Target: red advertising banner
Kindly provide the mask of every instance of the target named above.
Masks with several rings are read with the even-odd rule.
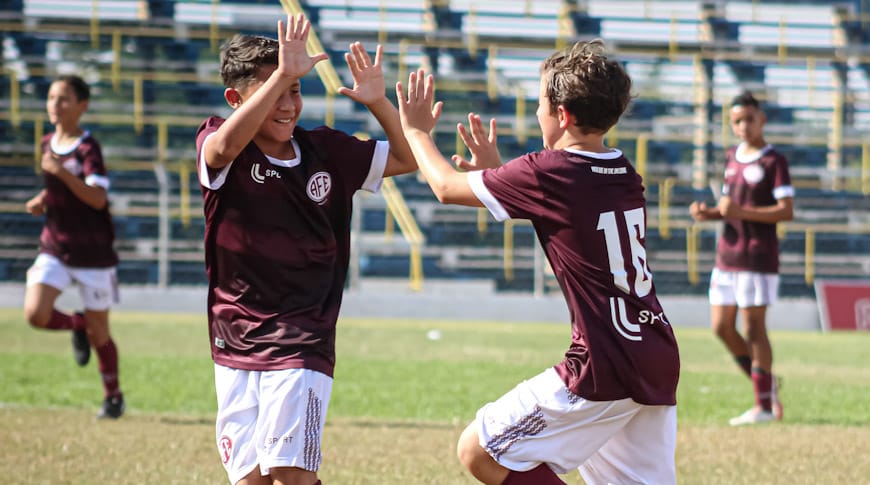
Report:
[[[816,280],[815,289],[822,329],[826,331],[835,330],[857,330],[870,331],[870,280]]]

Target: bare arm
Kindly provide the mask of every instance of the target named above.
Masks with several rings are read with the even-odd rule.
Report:
[[[385,169],[384,176],[389,176],[412,172],[418,169],[417,163],[403,132],[398,110],[385,96],[385,86],[382,68],[382,46],[377,46],[374,63],[360,42],[356,42],[350,45],[349,52],[345,54],[345,58],[354,80],[354,88],[340,87],[338,92],[366,106],[382,127],[389,143],[390,150]]]
[[[92,208],[98,210],[105,208],[108,202],[107,191],[101,187],[88,185],[81,179],[64,168],[59,157],[47,150],[43,155],[41,165],[43,170],[59,178],[70,190],[76,197]],[[38,195],[33,199],[39,198],[40,206],[44,200],[44,191]],[[28,202],[28,208],[30,211],[30,202]]]
[[[235,159],[254,137],[275,103],[296,81],[310,71],[316,63],[326,59],[327,55],[322,53],[310,58],[305,49],[311,23],[301,14],[295,19],[288,14],[286,32],[284,22],[278,21],[279,65],[262,86],[253,93],[249,99],[242,100],[237,90],[229,88],[224,92],[228,103],[236,109],[210,138],[203,149],[208,167],[214,169],[219,169],[224,167]]]
[[[793,219],[793,198],[789,197],[778,199],[775,205],[760,207],[742,207],[737,204],[732,203],[729,197],[725,196],[720,199],[718,209],[724,218],[744,220],[754,222],[773,224],[784,221],[788,221]]]
[[[458,172],[440,152],[430,134],[441,114],[442,102],[433,104],[434,92],[434,79],[431,75],[426,77],[422,69],[410,74],[407,99],[401,83],[397,83],[396,90],[402,127],[411,149],[425,178],[439,201],[446,204],[454,204],[477,207],[484,207],[469,186],[467,175]]]
[[[705,202],[699,202],[695,201],[689,206],[690,213],[695,221],[722,220],[722,216],[717,206],[708,207]]]

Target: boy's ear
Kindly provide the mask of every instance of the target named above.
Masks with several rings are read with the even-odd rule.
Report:
[[[240,93],[236,89],[232,88],[226,88],[224,92],[224,97],[228,105],[235,109],[242,105],[242,98]]]
[[[565,129],[574,124],[573,119],[573,115],[562,105],[557,106],[557,115],[559,122],[559,128]]]

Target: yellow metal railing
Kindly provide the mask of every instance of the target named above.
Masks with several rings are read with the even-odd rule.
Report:
[[[384,178],[381,189],[389,210],[403,234],[410,247],[410,284],[411,288],[418,291],[422,289],[423,280],[422,249],[425,239],[418,225],[398,188],[392,178]]]

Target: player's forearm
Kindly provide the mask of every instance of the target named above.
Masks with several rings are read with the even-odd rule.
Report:
[[[418,165],[408,141],[404,135],[398,110],[385,96],[379,101],[368,106],[368,108],[383,129],[390,147],[390,153],[400,164],[383,175],[390,176],[417,171]]]
[[[791,204],[780,204],[771,206],[759,207],[748,207],[742,208],[741,219],[754,222],[773,224],[780,222],[793,220],[793,209]]]
[[[209,139],[206,154],[206,161],[208,166],[213,169],[220,169],[232,162],[253,139],[272,108],[283,92],[289,87],[293,80],[275,71],[260,88],[248,99],[244,100]]]
[[[64,169],[54,175],[61,179],[74,195],[83,202],[94,209],[99,210],[103,209],[106,205],[108,201],[106,190],[101,187],[87,185],[84,181],[74,175],[70,172]]]
[[[477,201],[464,200],[462,187],[468,185],[466,175],[457,172],[440,152],[431,136],[420,130],[408,130],[405,134],[418,165],[426,180],[438,200],[443,203],[455,203],[465,205],[478,205],[469,202]]]

